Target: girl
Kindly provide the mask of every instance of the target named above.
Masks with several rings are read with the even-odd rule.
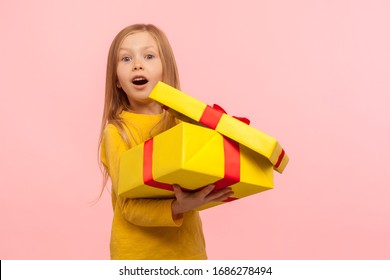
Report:
[[[118,189],[119,163],[121,154],[128,149],[168,129],[177,123],[174,117],[162,109],[160,105],[148,98],[149,94],[158,81],[162,81],[174,87],[179,88],[179,78],[176,64],[171,47],[164,33],[153,25],[136,24],[125,28],[114,38],[110,48],[108,58],[104,109],[100,137],[100,160],[104,167],[104,186],[111,178],[112,186],[112,204],[114,212],[111,235],[110,249],[111,259],[207,259],[201,221],[199,215],[195,208],[212,201],[222,201],[233,194],[229,188],[213,192],[214,185],[210,185],[195,193],[190,193],[182,191],[179,186],[174,186],[175,199],[127,199],[118,196]]]

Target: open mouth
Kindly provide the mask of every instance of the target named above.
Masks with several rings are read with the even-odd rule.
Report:
[[[132,82],[133,84],[138,85],[143,85],[147,83],[149,81],[145,78],[143,77],[137,77],[133,79]]]

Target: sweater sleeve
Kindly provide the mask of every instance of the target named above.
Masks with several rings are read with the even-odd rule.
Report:
[[[104,132],[101,147],[101,161],[109,175],[112,183],[112,199],[114,211],[119,208],[123,216],[128,222],[139,226],[150,227],[176,227],[181,226],[183,219],[173,219],[172,214],[171,205],[174,199],[137,199],[123,198],[118,196],[118,187],[119,175],[120,157],[128,148],[115,126],[108,124]]]

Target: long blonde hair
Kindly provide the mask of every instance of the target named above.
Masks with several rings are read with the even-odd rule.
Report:
[[[98,153],[100,166],[103,173],[103,185],[102,192],[105,187],[108,180],[108,173],[102,166],[100,160],[100,146],[102,142],[103,134],[105,128],[107,124],[113,124],[118,130],[125,143],[130,147],[130,141],[129,136],[126,132],[127,123],[120,117],[120,113],[128,108],[130,104],[125,92],[120,88],[117,87],[118,81],[117,75],[118,51],[124,39],[129,35],[139,32],[147,32],[153,37],[157,44],[159,53],[161,59],[163,72],[161,81],[178,89],[180,89],[179,75],[175,58],[170,44],[164,32],[152,24],[134,24],[122,29],[115,37],[110,47],[108,55],[106,75],[105,98],[104,106],[99,139],[99,148]],[[174,116],[164,110],[162,120],[157,124],[163,127],[164,131],[175,124]]]

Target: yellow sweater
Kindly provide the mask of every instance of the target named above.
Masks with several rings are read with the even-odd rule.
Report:
[[[120,156],[128,148],[114,125],[109,124],[105,127],[101,148],[101,160],[107,171],[112,181],[112,202],[114,213],[112,225],[110,248],[111,259],[206,259],[205,244],[201,221],[197,211],[192,211],[185,213],[182,219],[176,220],[172,219],[171,206],[173,199],[124,199],[117,195]],[[124,112],[120,115],[126,122],[137,142],[130,137],[132,146],[145,141],[150,138],[150,131],[161,119],[162,115],[147,115]]]

